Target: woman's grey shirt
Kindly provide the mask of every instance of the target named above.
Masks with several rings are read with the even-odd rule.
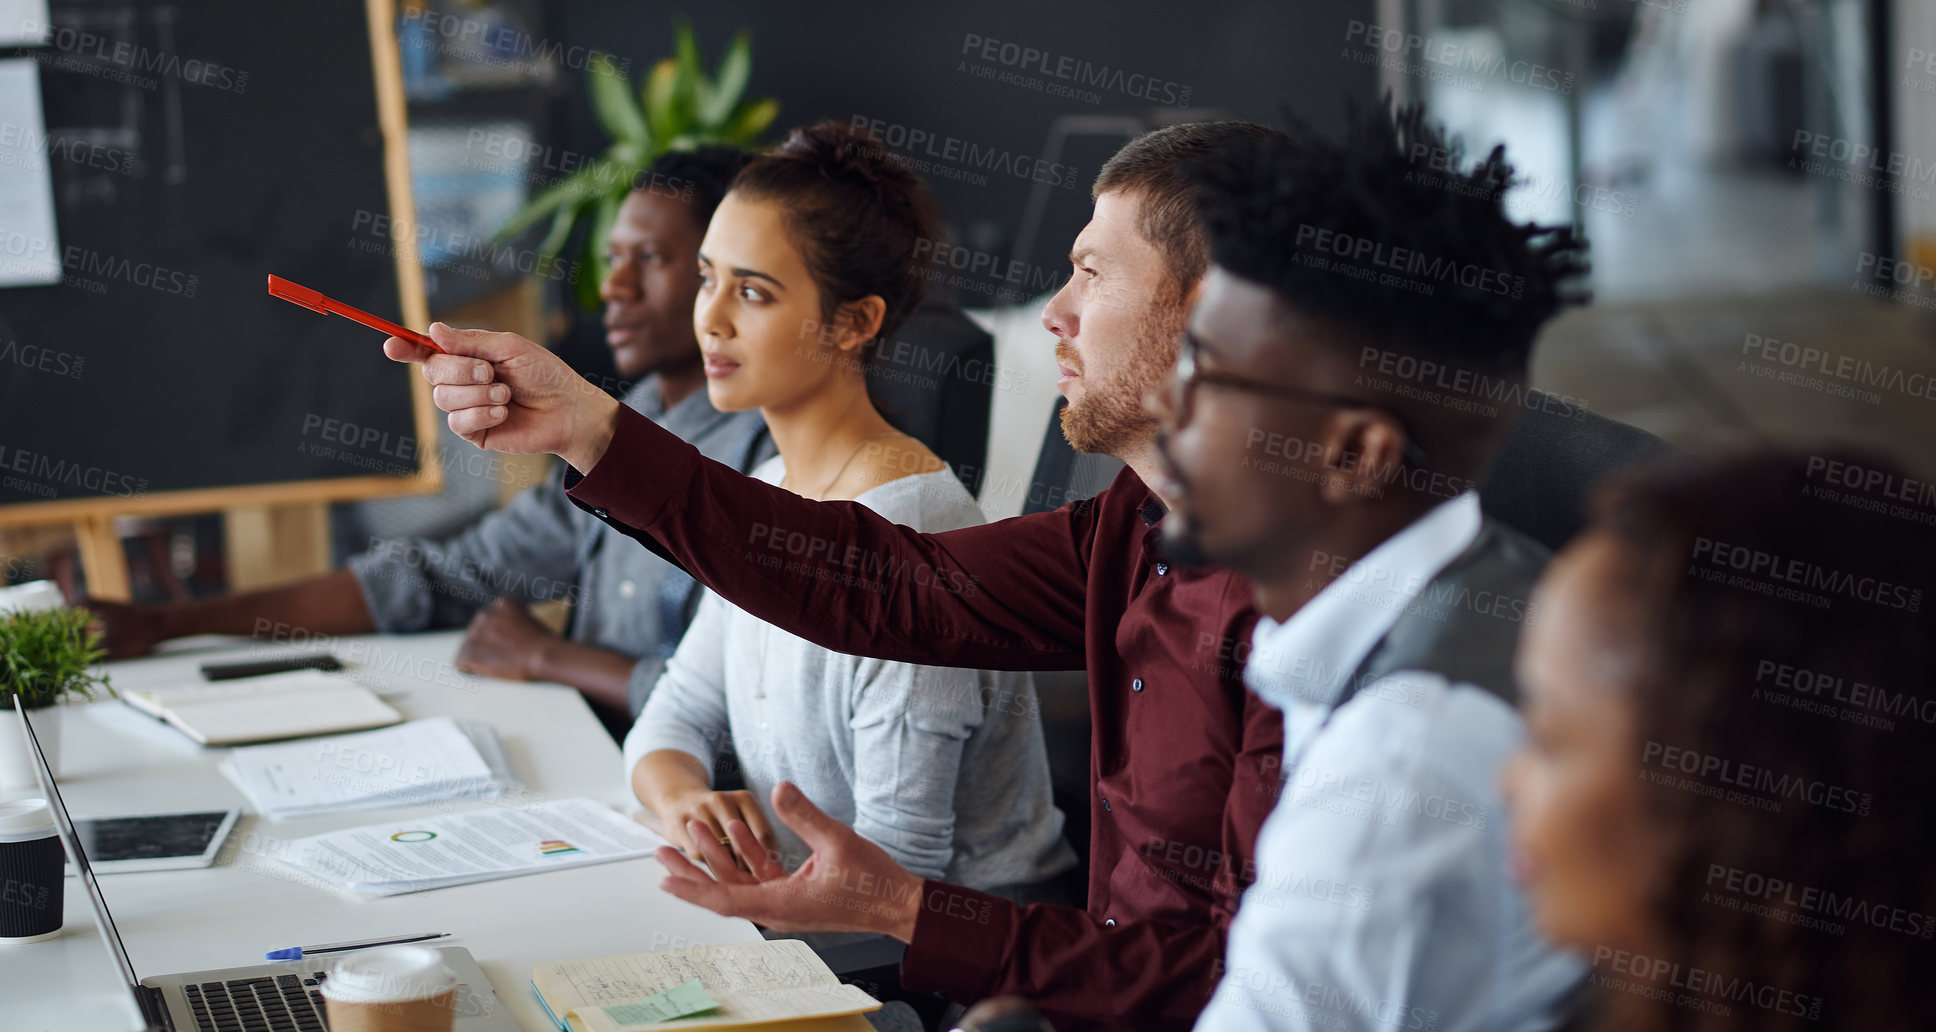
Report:
[[[1053,804],[1039,710],[1030,675],[887,662],[831,652],[765,623],[707,591],[690,628],[624,744],[627,780],[644,754],[669,749],[693,755],[712,773],[722,746],[730,742],[746,785],[770,816],[770,789],[790,779],[819,807],[886,850],[899,864],[920,875],[983,890],[1042,883],[1074,866],[1075,856],[1062,837],[1063,817]],[[944,470],[892,480],[855,499],[884,517],[925,533],[982,524],[982,512],[951,471]],[[796,558],[782,535],[770,549],[756,542],[744,556],[749,563],[783,564]],[[798,866],[809,851],[783,824],[772,821],[786,867]],[[777,457],[752,475],[776,484],[785,470]],[[855,577],[885,576],[856,565]]]

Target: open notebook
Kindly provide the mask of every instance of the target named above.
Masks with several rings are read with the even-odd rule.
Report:
[[[398,723],[404,718],[373,692],[345,676],[311,671],[297,671],[253,678],[122,692],[121,699],[132,707],[172,725],[205,746],[224,746],[365,729]]]
[[[654,1032],[658,1030],[734,1028],[782,1022],[790,1029],[825,1029],[868,1028],[866,1020],[851,1016],[879,1009],[882,1005],[860,989],[842,983],[806,944],[798,940],[777,940],[540,964],[533,969],[532,985],[556,1021],[572,1032]],[[645,1017],[641,1003],[695,980],[717,1006],[668,1021]]]

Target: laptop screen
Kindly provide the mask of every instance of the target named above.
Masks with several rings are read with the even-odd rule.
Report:
[[[15,711],[19,713],[35,762],[37,773],[55,819],[59,836],[90,900],[96,919],[130,995],[136,1001],[136,1013],[142,1013],[137,978],[82,845],[63,801],[31,720],[16,694],[13,699]]]

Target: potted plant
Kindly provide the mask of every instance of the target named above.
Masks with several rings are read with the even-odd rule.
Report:
[[[92,701],[102,689],[112,693],[106,674],[96,673],[96,666],[106,655],[99,630],[90,624],[91,615],[86,609],[63,607],[50,609],[0,613],[0,709],[0,788],[29,788],[38,784],[25,734],[13,709],[16,696],[27,710],[41,710],[73,697]],[[34,725],[52,769],[58,760],[59,722],[36,717]]]
[[[776,118],[779,107],[776,99],[741,100],[750,76],[750,35],[742,29],[734,38],[710,78],[704,73],[691,24],[680,18],[675,27],[675,55],[656,62],[642,89],[635,92],[627,74],[603,54],[587,64],[588,95],[596,116],[613,141],[601,157],[540,192],[512,215],[495,235],[498,243],[513,239],[549,216],[551,223],[538,249],[544,260],[535,267],[554,267],[581,218],[591,221],[583,246],[583,268],[591,272],[575,279],[577,300],[587,312],[599,305],[597,290],[609,271],[606,247],[619,207],[638,176],[663,154],[708,145],[751,146]]]

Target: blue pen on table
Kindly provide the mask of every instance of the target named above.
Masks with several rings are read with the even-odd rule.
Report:
[[[455,935],[447,933],[424,933],[413,935],[397,936],[277,949],[265,954],[265,959],[272,961],[283,961],[298,960],[310,955],[419,942]]]

